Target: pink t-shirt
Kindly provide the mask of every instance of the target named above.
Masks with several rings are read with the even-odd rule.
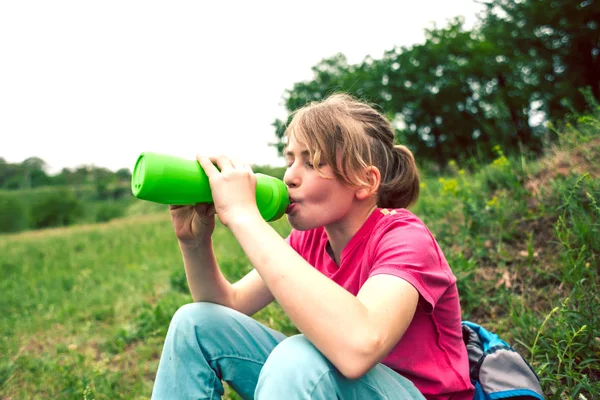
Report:
[[[372,276],[380,274],[392,275],[408,281],[419,291],[420,298],[414,318],[400,341],[381,362],[414,383],[427,399],[473,399],[474,391],[469,376],[468,360],[461,329],[461,313],[455,277],[435,239],[420,219],[406,209],[376,209],[342,251],[340,266],[333,260],[326,233],[323,227],[307,231],[292,231],[286,240],[311,265],[354,295],[358,293],[363,284]]]

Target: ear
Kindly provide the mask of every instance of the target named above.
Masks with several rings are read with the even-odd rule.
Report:
[[[362,187],[357,190],[356,195],[357,199],[364,200],[373,195],[376,194],[379,188],[381,180],[381,176],[380,172],[378,168],[374,166],[370,166],[365,169],[365,173],[364,177],[368,185]]]

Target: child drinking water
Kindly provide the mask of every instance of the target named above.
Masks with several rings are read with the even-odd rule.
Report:
[[[293,230],[285,240],[260,216],[255,200],[256,179],[250,167],[223,156],[197,159],[209,177],[214,203],[191,206],[171,206],[171,216],[183,258],[188,283],[194,302],[181,307],[173,317],[164,345],[153,392],[153,399],[201,398],[220,399],[224,392],[222,381],[226,381],[243,399],[472,399],[474,393],[469,377],[468,360],[461,329],[461,315],[456,280],[436,240],[420,219],[406,209],[419,198],[419,176],[412,153],[404,146],[394,145],[394,132],[388,120],[371,106],[341,93],[298,109],[286,130],[287,146],[285,150],[287,165],[284,181],[288,188],[291,203],[286,215]],[[255,269],[233,285],[220,272],[211,241],[216,215],[231,230]],[[275,299],[302,334],[288,337],[252,319],[252,315]]]

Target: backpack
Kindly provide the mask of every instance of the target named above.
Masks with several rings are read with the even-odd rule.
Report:
[[[544,400],[544,397],[539,379],[537,375],[528,362],[507,343],[494,334],[479,325],[469,321],[462,321],[463,337],[467,350],[469,360],[470,376],[472,382],[475,387],[475,400],[515,399]]]

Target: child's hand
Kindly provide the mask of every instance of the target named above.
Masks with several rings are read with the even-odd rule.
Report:
[[[200,203],[193,206],[169,206],[172,222],[176,236],[181,244],[192,247],[197,247],[204,242],[207,243],[211,237],[215,227],[215,210],[213,204],[204,203]]]
[[[233,222],[250,217],[261,217],[256,204],[256,177],[249,165],[239,163],[224,156],[214,157],[209,157],[196,156],[209,179],[216,212],[221,222],[227,226]],[[216,163],[219,169],[212,164]]]

